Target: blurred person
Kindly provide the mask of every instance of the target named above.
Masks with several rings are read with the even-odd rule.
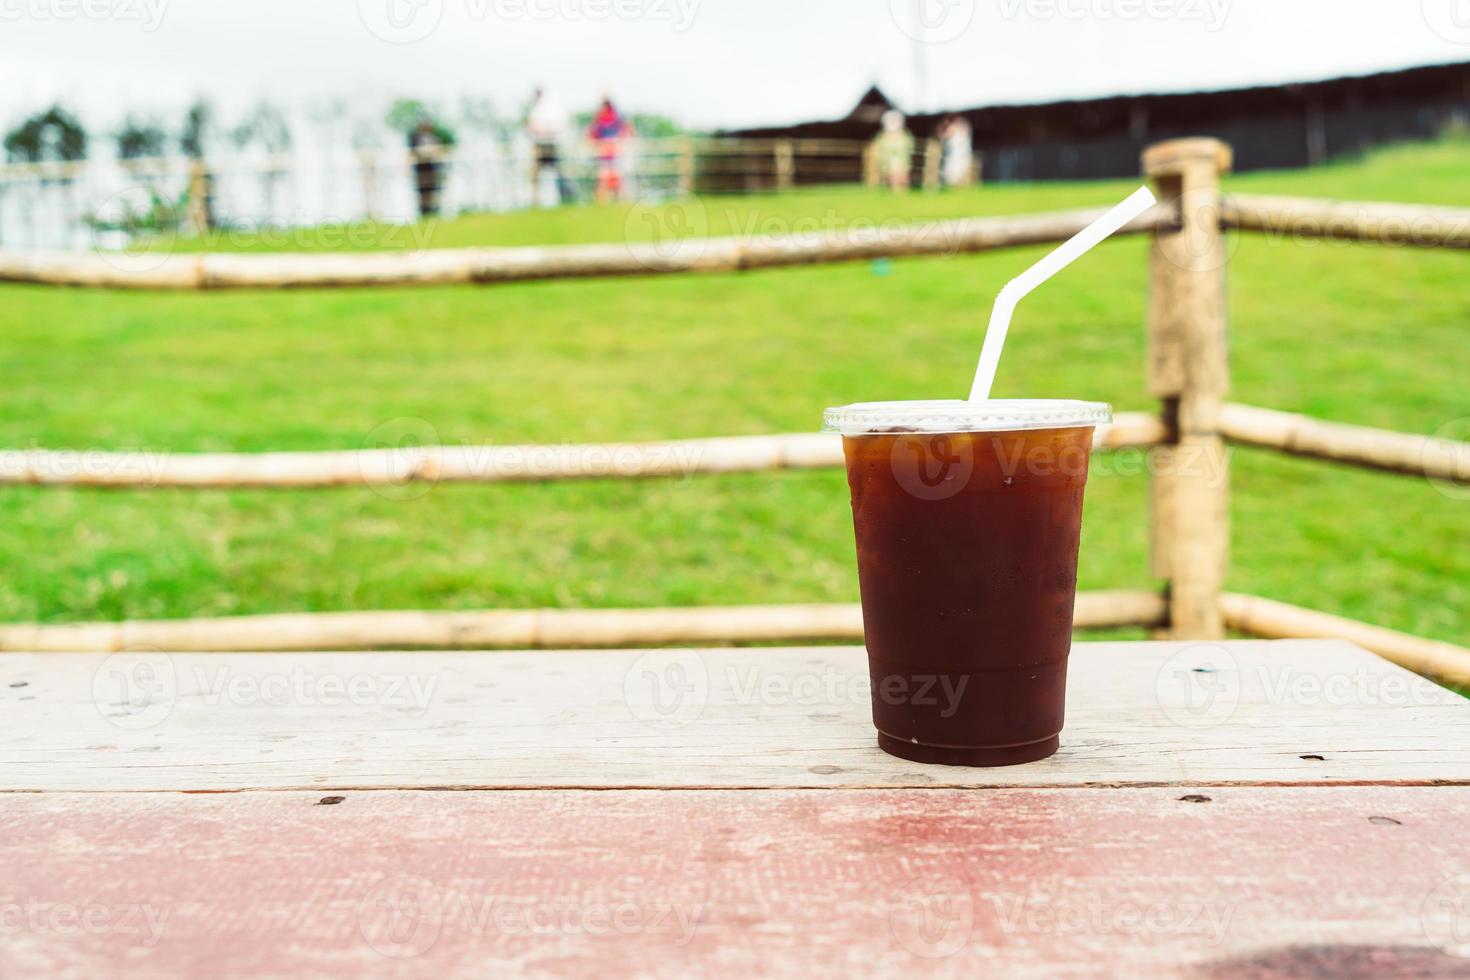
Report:
[[[967,119],[957,114],[951,114],[943,120],[937,134],[941,142],[941,179],[945,187],[969,186],[974,180],[974,156],[972,138],[972,129]]]
[[[564,204],[571,199],[570,189],[560,167],[559,146],[567,127],[567,118],[558,101],[539,86],[535,91],[525,121],[526,132],[533,145],[533,161],[532,178],[533,200],[538,206],[548,201],[554,204]]]
[[[588,128],[587,136],[594,146],[598,161],[596,197],[597,203],[602,204],[621,196],[623,185],[620,159],[624,141],[635,134],[632,125],[614,106],[610,98],[605,97]]]
[[[875,142],[879,178],[895,191],[906,191],[910,184],[914,145],[914,137],[907,131],[905,118],[900,111],[889,109],[881,118],[882,129]]]
[[[422,219],[439,215],[444,166],[445,143],[432,121],[427,117],[421,117],[417,125],[409,135],[408,142],[413,163],[419,214]]]

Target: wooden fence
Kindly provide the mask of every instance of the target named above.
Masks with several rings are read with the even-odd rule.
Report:
[[[1227,445],[1251,445],[1314,459],[1470,485],[1470,443],[1382,431],[1228,402],[1225,229],[1445,248],[1470,248],[1470,210],[1222,196],[1219,177],[1230,167],[1230,149],[1214,139],[1188,139],[1153,146],[1143,160],[1162,203],[1125,230],[1152,235],[1146,379],[1161,411],[1123,414],[1095,435],[1095,451],[1146,447],[1153,455],[1150,514],[1153,573],[1166,584],[1161,591],[1084,592],[1077,597],[1078,628],[1145,626],[1179,639],[1212,640],[1232,630],[1268,637],[1326,636],[1349,639],[1420,673],[1461,684],[1470,683],[1470,650],[1262,598],[1224,592],[1229,550]],[[679,476],[843,466],[839,439],[825,433],[588,446],[426,447],[410,451],[202,454],[71,453],[40,450],[0,452],[0,483],[104,487],[289,487]],[[166,651],[456,647],[599,646],[862,638],[857,605],[581,611],[365,612],[97,624],[0,626],[0,651],[156,649]],[[1090,211],[1011,218],[976,219],[894,230],[861,242],[828,235],[773,239],[754,245],[730,239],[688,241],[650,265],[630,245],[475,251],[441,258],[438,269],[461,268],[449,282],[489,282],[569,276],[690,272],[990,249],[1065,240],[1096,216]],[[411,281],[392,271],[396,256],[303,256],[301,269],[284,257],[203,256],[187,259],[187,274],[81,272],[78,264],[0,256],[0,278],[56,283],[177,288],[267,284],[332,285]],[[259,261],[248,274],[228,262]]]

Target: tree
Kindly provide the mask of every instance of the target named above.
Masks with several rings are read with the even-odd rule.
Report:
[[[129,160],[164,156],[167,138],[163,129],[155,119],[137,119],[130,114],[115,135],[118,159]]]
[[[213,121],[213,110],[209,103],[201,98],[196,100],[187,110],[179,139],[181,151],[194,160],[202,160],[205,155],[206,146],[212,133]]]
[[[8,160],[13,162],[35,163],[53,161],[75,161],[85,159],[87,150],[87,134],[79,121],[58,104],[32,116],[5,136],[4,146]]]
[[[428,121],[431,126],[438,141],[447,147],[455,145],[457,141],[454,130],[443,123],[437,113],[433,112],[428,105],[418,99],[398,99],[391,106],[386,118],[387,124],[407,138],[423,121]]]
[[[283,113],[273,103],[263,100],[257,103],[231,134],[232,139],[238,149],[244,149],[253,144],[257,144],[272,155],[284,152],[292,146],[292,137],[288,121]]]

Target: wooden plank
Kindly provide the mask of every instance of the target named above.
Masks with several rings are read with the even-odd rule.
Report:
[[[1079,644],[1072,660],[1068,721],[1059,754],[1044,762],[1002,770],[920,766],[885,755],[875,747],[864,652],[854,647],[628,651],[380,654],[220,654],[0,655],[0,790],[209,790],[382,787],[813,787],[1052,786],[1247,783],[1470,782],[1470,707],[1463,699],[1347,643],[1257,640],[1219,644]]]
[[[1201,789],[932,791],[353,793],[328,806],[319,793],[11,795],[0,801],[0,848],[7,870],[0,888],[0,975],[99,978],[230,976],[394,977],[581,976],[826,976],[930,974],[961,977],[1466,976],[1470,971],[1470,851],[1463,846],[1470,791],[1462,787],[1226,788]]]

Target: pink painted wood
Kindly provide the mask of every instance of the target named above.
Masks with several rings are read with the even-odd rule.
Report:
[[[296,976],[491,977],[529,973],[562,976],[830,975],[924,973],[959,976],[1365,976],[1412,970],[1424,977],[1470,976],[1470,858],[1462,836],[1470,820],[1470,787],[1331,787],[814,791],[353,792],[341,799],[300,792],[0,795],[0,977]]]

